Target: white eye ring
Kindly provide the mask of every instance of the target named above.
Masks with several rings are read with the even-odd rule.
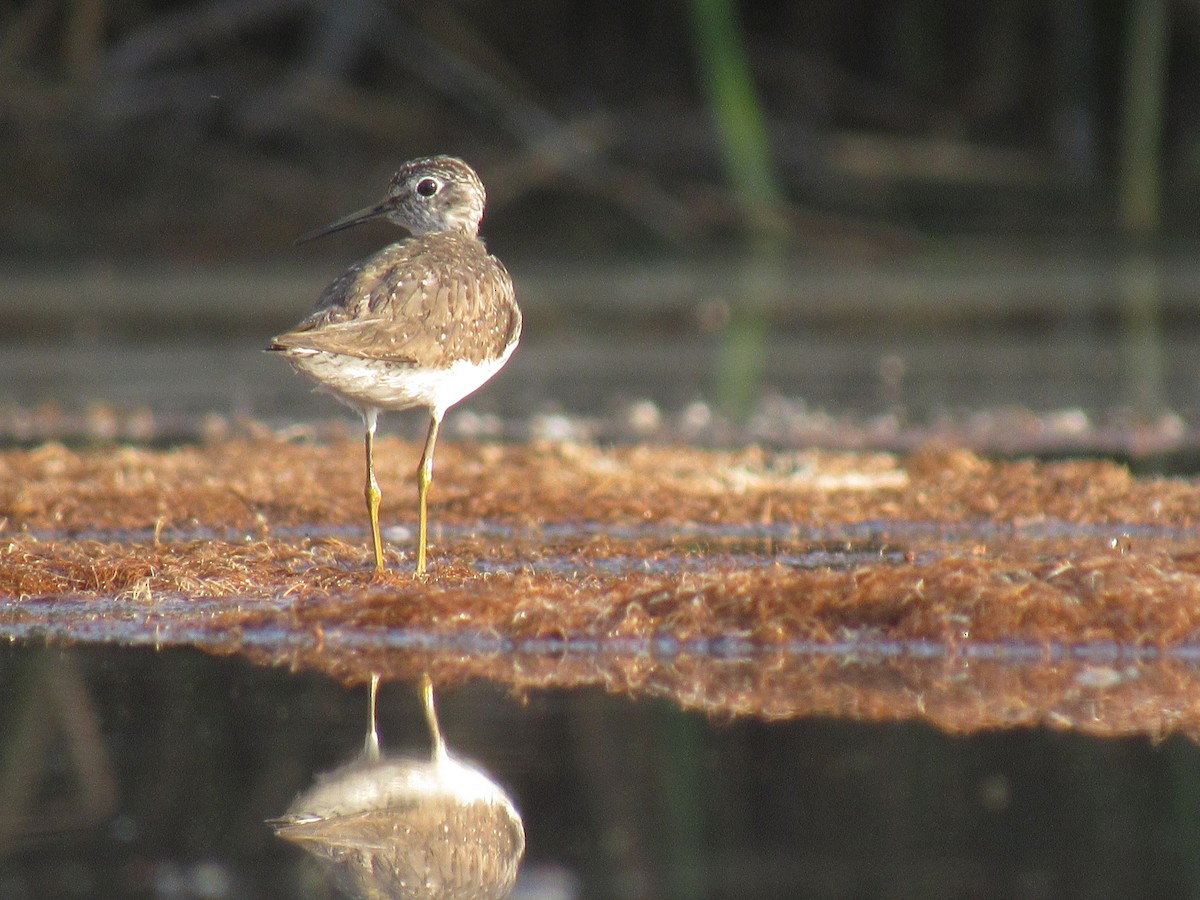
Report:
[[[434,178],[430,177],[423,177],[417,184],[415,188],[416,193],[421,197],[428,198],[433,196],[440,191],[442,186],[441,182]]]

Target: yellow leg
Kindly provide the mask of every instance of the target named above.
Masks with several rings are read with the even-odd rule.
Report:
[[[433,456],[442,413],[434,410],[431,414],[431,420],[423,452],[418,469],[418,538],[416,574],[421,575],[426,573],[427,521],[427,500],[429,488],[432,480]]]
[[[364,494],[367,505],[371,528],[376,572],[380,575],[384,570],[384,562],[379,520],[379,512],[381,500],[381,492],[373,472],[373,441],[377,414],[373,412],[364,415],[365,426],[366,480]]]

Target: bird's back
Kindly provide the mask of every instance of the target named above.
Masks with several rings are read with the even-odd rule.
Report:
[[[286,353],[322,351],[360,358],[411,364],[420,368],[444,368],[457,361],[483,363],[500,358],[520,338],[521,320],[509,274],[499,260],[489,254],[480,239],[461,233],[443,231],[416,236],[389,246],[351,266],[324,291],[311,314],[296,327],[273,339],[272,348]]]

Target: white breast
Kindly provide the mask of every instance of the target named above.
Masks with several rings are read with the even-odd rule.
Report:
[[[465,360],[457,361],[445,368],[422,368],[381,360],[366,359],[323,351],[293,350],[288,355],[289,361],[297,371],[318,382],[319,389],[358,409],[370,408],[400,410],[415,407],[427,407],[438,416],[488,381],[505,365],[516,346],[515,342],[507,346],[500,357],[476,364]]]

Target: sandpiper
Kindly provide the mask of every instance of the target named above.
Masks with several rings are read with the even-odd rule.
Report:
[[[360,411],[365,427],[366,473],[365,493],[377,573],[385,569],[379,521],[381,493],[373,471],[373,440],[379,411],[424,407],[430,411],[430,423],[418,470],[418,528],[416,574],[426,573],[427,500],[438,428],[447,409],[488,381],[506,363],[519,341],[522,321],[509,274],[477,236],[485,205],[485,189],[477,174],[464,162],[447,155],[408,161],[392,178],[387,195],[381,202],[300,237],[298,244],[381,216],[407,229],[412,235],[352,265],[324,291],[310,315],[292,329],[274,338],[268,350],[281,352],[297,371],[318,382],[319,388]]]

